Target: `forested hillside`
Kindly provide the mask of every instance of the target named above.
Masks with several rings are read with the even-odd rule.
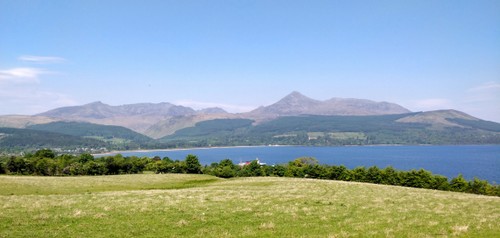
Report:
[[[77,152],[80,151],[86,151],[90,149],[97,149],[107,147],[109,147],[109,144],[103,141],[90,138],[86,138],[58,133],[27,129],[5,128],[0,128],[0,147],[2,151],[7,152],[29,151],[38,148],[57,148],[63,150],[69,150]]]
[[[103,125],[81,122],[53,122],[53,123],[33,125],[27,128],[30,129],[42,131],[55,132],[70,135],[82,137],[93,138],[102,140],[107,141],[116,141],[129,142],[144,143],[151,142],[152,139],[139,133],[133,131],[124,127],[116,126],[111,126]]]
[[[301,116],[283,117],[254,126],[250,121],[229,119],[208,121],[196,124],[195,127],[187,128],[177,131],[174,135],[165,137],[161,141],[179,146],[251,145],[283,144],[296,145],[314,145],[318,146],[333,145],[361,145],[384,144],[500,144],[499,124],[480,120],[476,121],[461,119],[449,119],[455,126],[443,126],[438,124],[398,122],[400,119],[413,116],[419,113],[409,113],[407,114],[371,116],[317,116],[313,115]]]

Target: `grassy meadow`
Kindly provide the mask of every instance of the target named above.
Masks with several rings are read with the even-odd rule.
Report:
[[[500,198],[488,196],[381,185],[323,180],[267,177],[221,179],[206,175],[166,174],[141,174],[133,175],[70,177],[0,176],[0,237],[500,237]]]

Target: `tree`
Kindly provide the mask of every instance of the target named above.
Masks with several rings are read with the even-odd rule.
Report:
[[[402,179],[403,180],[402,184],[403,186],[419,188],[431,188],[432,184],[434,184],[433,178],[430,172],[429,172],[425,170],[421,169],[419,170],[412,170],[408,172],[402,173],[403,174]]]
[[[218,170],[216,175],[219,177],[224,178],[229,178],[234,177],[236,173],[235,172],[233,168],[229,166],[224,166]]]
[[[365,180],[368,182],[377,184],[381,184],[382,182],[382,177],[380,169],[376,166],[371,166],[373,167],[369,167],[366,173]]]
[[[310,157],[301,157],[296,159],[290,164],[298,167],[302,167],[309,166],[318,165],[318,160],[316,158]]]
[[[281,177],[285,176],[286,168],[285,166],[281,165],[274,165],[276,166],[271,166],[272,169],[273,167],[273,171],[272,175],[276,176]]]
[[[366,182],[366,171],[365,167],[361,166],[359,167],[354,168],[356,169],[351,170],[351,181],[364,182]]]
[[[328,168],[327,174],[327,179],[335,180],[350,181],[352,178],[352,172],[348,168],[343,165],[339,165],[341,166],[332,166]]]
[[[441,190],[446,191],[450,190],[450,183],[448,182],[448,178],[444,176],[438,175],[434,175],[434,180],[433,178],[434,184],[430,187],[433,189]]]
[[[9,159],[7,162],[6,166],[9,173],[16,174],[25,174],[26,171],[28,166],[26,164],[26,160],[25,162],[24,158],[12,156]]]
[[[35,164],[35,173],[38,175],[47,176],[54,175],[53,167],[53,161],[47,158],[44,158],[37,160]]]
[[[83,165],[83,173],[86,175],[105,175],[107,171],[106,165],[102,163],[98,163],[94,161],[91,161]]]
[[[326,172],[327,174],[325,167],[317,164],[313,165],[311,165],[304,168],[305,177],[310,178],[325,178],[327,177]]]
[[[235,166],[232,160],[228,159],[223,159],[218,165],[218,166],[223,167],[228,166],[232,168],[235,168]]]
[[[107,174],[113,175],[120,174],[121,172],[121,168],[123,160],[123,158],[121,154],[118,154],[114,156],[109,156],[105,158],[104,159],[105,165],[107,170]],[[86,163],[85,162],[85,166],[87,164],[94,161],[90,161]]]
[[[450,182],[450,187],[452,191],[464,192],[468,189],[468,185],[467,181],[463,178],[462,174],[459,174],[457,177],[453,178]]]
[[[252,160],[249,165],[244,165],[241,171],[242,176],[263,176],[264,174],[264,173],[261,168],[261,166],[258,162],[257,160]]]
[[[489,186],[490,186],[487,181],[478,179],[479,178],[474,177],[474,179],[468,183],[468,188],[467,192],[471,193],[480,194],[487,194],[488,189],[489,191]]]
[[[192,174],[197,174],[201,173],[201,167],[202,167],[198,160],[197,156],[189,154],[186,158],[185,160],[186,168],[186,172]]]
[[[0,163],[0,174],[5,174],[6,173],[4,164],[1,162]]]
[[[400,179],[399,172],[395,170],[392,166],[388,166],[381,171],[381,182],[382,184],[393,185],[399,185],[400,183]]]
[[[42,158],[51,158],[51,159],[55,158],[55,154],[52,150],[48,149],[42,149],[37,151],[36,150],[35,157]]]
[[[91,154],[85,153],[83,154],[81,154],[79,160],[79,162],[83,164],[94,160],[94,158]]]

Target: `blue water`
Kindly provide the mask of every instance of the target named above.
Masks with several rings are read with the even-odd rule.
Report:
[[[231,159],[235,163],[252,160],[258,158],[269,165],[286,163],[300,157],[306,156],[316,158],[321,164],[336,165],[344,165],[350,169],[360,166],[376,166],[383,168],[390,166],[400,170],[423,169],[451,178],[461,174],[469,180],[475,177],[486,180],[492,183],[500,183],[500,145],[472,145],[468,146],[359,146],[337,147],[314,147],[292,146],[264,147],[244,147],[174,150],[135,152],[122,152],[122,156],[155,157],[153,156],[168,157],[175,160],[183,160],[189,153],[197,156],[202,164],[209,164],[213,162],[219,162],[223,159]]]

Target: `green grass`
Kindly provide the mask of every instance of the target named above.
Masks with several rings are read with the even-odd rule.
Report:
[[[361,237],[500,237],[500,198],[459,193],[369,184],[307,179],[260,177],[223,180],[204,175],[164,175],[147,174],[97,177],[34,177],[0,176],[0,237]]]
[[[95,176],[69,177],[45,177],[23,176],[0,176],[0,195],[69,195],[83,193],[90,193],[110,191],[150,190],[155,189],[178,189],[199,186],[208,183],[220,180],[216,177],[205,175],[191,175],[173,174],[165,175],[140,174],[136,175]]]

